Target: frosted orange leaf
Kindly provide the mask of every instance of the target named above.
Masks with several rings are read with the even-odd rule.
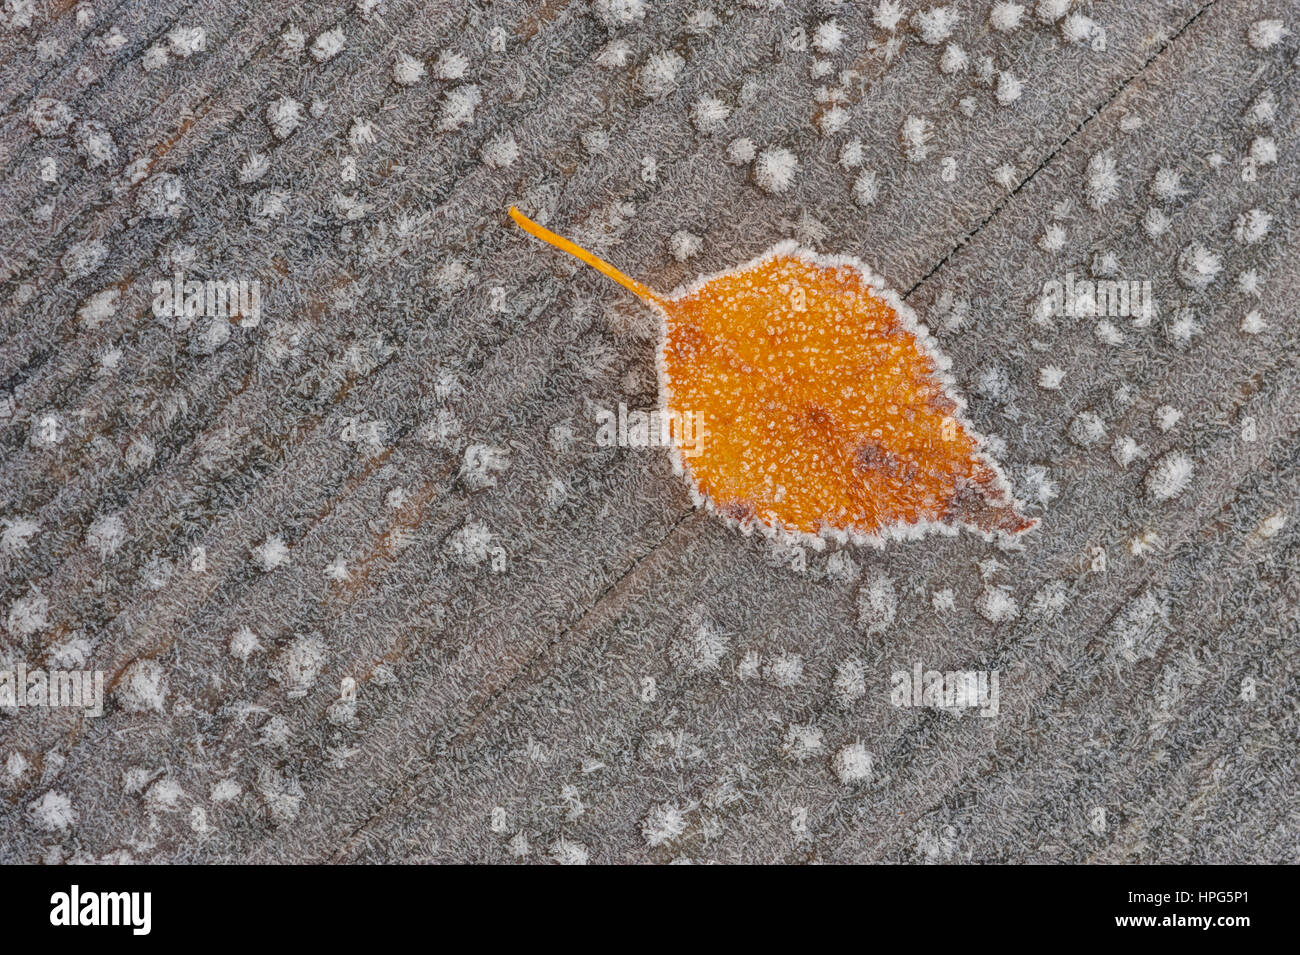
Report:
[[[676,420],[689,413],[702,424],[703,440],[686,448],[677,434],[674,461],[687,472],[697,499],[740,527],[790,535],[869,540],[967,528],[986,536],[1020,534],[1037,523],[1024,517],[996,463],[982,449],[983,440],[962,417],[963,404],[944,373],[947,365],[907,306],[856,259],[818,257],[789,244],[779,245],[752,261],[664,297],[510,208],[511,217],[528,232],[580,258],[657,308],[663,318],[659,360],[661,408]]]

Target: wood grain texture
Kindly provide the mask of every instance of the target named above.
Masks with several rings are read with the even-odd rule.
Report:
[[[31,25],[0,24],[0,663],[105,670],[110,690],[102,718],[59,709],[0,710],[0,860],[595,862],[1297,862],[1297,495],[1300,446],[1297,15],[1295,4],[1235,1],[1071,4],[1105,33],[1039,18],[1035,3],[1010,33],[990,28],[990,2],[964,3],[948,41],[927,45],[912,14],[891,32],[873,23],[874,4],[645,3],[623,24],[602,3],[198,3],[37,6]],[[594,408],[654,406],[657,322],[634,298],[528,239],[505,216],[511,204],[661,291],[747,260],[784,238],[870,263],[930,325],[981,430],[1042,525],[1013,550],[965,534],[869,549],[797,550],[732,531],[693,506],[664,453],[596,445]],[[1111,272],[1150,281],[1161,310],[1152,321],[1035,316],[1044,283]],[[176,273],[260,282],[261,322],[163,322],[152,313],[153,284]],[[997,717],[893,706],[891,675],[923,668],[1000,672]],[[741,138],[798,156],[790,189],[769,193],[728,151]],[[1161,501],[1148,475],[1172,454],[1192,462],[1187,489]],[[480,96],[469,123],[442,129],[447,98],[472,85]],[[279,140],[266,111],[284,96],[302,104],[301,126]],[[662,96],[646,95],[656,57],[672,51],[682,62]],[[693,104],[712,95],[732,108],[717,130],[700,130]],[[926,156],[913,162],[901,137],[909,116],[929,122]],[[286,671],[320,652],[305,696],[290,696]],[[1203,286],[1184,266],[1200,244],[1221,266]],[[1260,49],[1251,24],[1277,17],[1294,33]],[[96,522],[118,515],[125,533],[118,549],[97,547]],[[677,262],[668,240],[681,230],[703,239],[698,255]],[[340,26],[344,50],[318,63],[312,43]],[[817,28],[833,17],[845,35],[838,49],[816,49]],[[427,69],[410,87],[392,79],[402,53]],[[508,135],[519,155],[494,167],[483,150]],[[871,754],[869,779],[844,774],[845,752]],[[464,54],[464,77],[438,78],[441,52]],[[274,535],[289,557],[271,570],[255,554]],[[205,30],[204,47],[185,56],[177,28]],[[66,128],[39,129],[50,102],[67,107]],[[939,69],[949,43],[969,57],[964,71]],[[243,660],[230,642],[245,627],[259,646]],[[848,113],[836,132],[821,124],[832,98]],[[1127,435],[1142,452],[1125,466],[1112,450]],[[866,169],[877,176],[874,203],[853,188]],[[357,681],[355,712],[337,704],[345,678]],[[240,176],[252,152],[267,160],[261,177]],[[1154,188],[1162,169],[1177,173],[1177,190]]]

